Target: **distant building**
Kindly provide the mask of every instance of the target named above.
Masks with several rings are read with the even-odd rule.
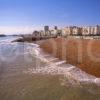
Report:
[[[89,33],[90,35],[94,35],[97,34],[95,28],[96,27],[91,27],[93,26],[89,27]]]
[[[100,35],[100,26],[96,25],[98,26],[94,26],[82,27],[82,35]]]
[[[32,35],[33,36],[35,37],[40,36],[40,32],[36,31],[34,31]]]
[[[62,36],[62,30],[57,30],[57,36]]]
[[[73,27],[71,26],[67,26],[69,27],[64,27],[66,28],[62,29],[62,32],[63,36],[73,35]]]
[[[58,27],[56,26],[55,25],[54,30],[58,30]]]
[[[94,30],[94,34],[100,35],[100,26],[98,25],[96,26],[95,26]]]
[[[78,33],[78,27],[77,26],[73,26],[72,32],[73,31],[72,35],[77,35]]]
[[[40,30],[40,35],[42,36],[46,35],[45,34],[43,30]]]
[[[50,30],[49,31],[49,26],[44,26],[44,30],[42,30],[38,32],[39,31],[34,31],[33,34],[33,36],[63,36],[74,35],[78,36],[77,35],[81,36],[82,35],[86,36],[84,35],[100,35],[100,26],[98,25],[96,26],[87,26],[83,27],[75,26],[70,26],[60,29],[59,30],[57,26],[54,26],[54,29]]]
[[[74,26],[69,26],[62,29],[62,34],[63,36],[74,35],[80,35],[78,36],[85,35],[100,35],[100,26],[98,25],[96,26],[86,26],[82,27]]]
[[[88,35],[93,34],[92,31],[93,28],[92,27],[88,27],[84,26],[86,27],[82,27],[82,35]]]
[[[46,36],[50,35],[51,31],[50,33],[49,26],[44,26],[44,32]]]
[[[54,26],[53,35],[55,35],[55,37],[58,33],[58,31],[59,31],[57,26]]]
[[[78,35],[81,36],[82,34],[82,27],[78,27]]]
[[[49,26],[44,26],[44,31],[46,31],[44,32],[49,31]]]

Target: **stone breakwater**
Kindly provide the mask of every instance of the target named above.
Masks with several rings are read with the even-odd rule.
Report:
[[[13,42],[32,42],[37,41],[44,40],[52,38],[56,38],[56,36],[31,36],[25,35],[17,39],[12,41]]]

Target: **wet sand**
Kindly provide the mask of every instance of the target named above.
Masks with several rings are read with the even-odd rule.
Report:
[[[90,74],[95,76],[100,77],[100,55],[99,56],[100,52],[100,40],[83,39],[68,39],[62,38],[59,38],[55,39],[51,39],[47,40],[41,44],[41,48],[45,49],[43,50],[49,53],[54,55],[54,56],[59,58],[61,59],[65,59],[67,64],[68,63],[69,63],[76,66],[80,68],[84,71]],[[93,57],[91,57],[90,51],[89,50],[91,49],[91,52]],[[94,59],[91,58],[95,57]],[[77,51],[80,50],[79,52]],[[99,59],[99,60],[95,60],[98,59]],[[63,45],[65,46],[62,46]],[[91,47],[90,46],[91,44]]]
[[[7,44],[5,45],[3,50],[0,54],[5,54],[5,56],[3,56],[7,59],[5,60],[0,59],[0,100],[74,100],[98,100],[100,99],[100,95],[97,91],[95,92],[99,87],[95,86],[92,84],[85,85],[84,87],[78,86],[74,86],[67,84],[67,79],[60,75],[41,74],[37,73],[30,73],[32,72],[26,73],[29,69],[34,69],[44,67],[48,67],[49,64],[42,61],[41,62],[39,58],[34,55],[34,50],[37,49],[32,46],[31,48],[29,43],[28,46],[28,50],[32,49],[32,51],[31,52],[26,50],[26,43],[18,43],[17,46],[14,45],[17,43],[13,43],[11,44]],[[15,56],[16,52],[19,52],[19,54],[16,58],[12,59],[10,58],[13,58]],[[12,49],[13,46],[14,46],[17,48]],[[10,55],[10,50],[12,50],[11,53]],[[7,50],[7,53],[5,53],[6,51]],[[8,48],[10,49],[6,49],[7,48]],[[2,50],[2,47],[1,48]]]
[[[64,79],[63,76],[55,75],[50,75],[48,74],[44,75],[40,74],[24,73],[25,70],[26,72],[29,68],[33,69],[32,68],[36,67],[35,60],[34,58],[32,62],[26,62],[26,60],[22,57],[18,57],[15,61],[8,63],[5,62],[1,64],[0,68],[2,67],[4,68],[0,71],[3,73],[0,73],[0,99],[3,100],[67,100],[87,100],[99,100],[100,96],[99,94],[93,92],[93,93],[88,91],[87,88],[81,88],[80,86],[78,87],[68,85],[67,87],[67,84],[65,85],[62,84]],[[42,62],[40,63],[40,67],[46,66],[46,64]],[[92,87],[88,85],[87,87],[92,91],[91,89]],[[97,88],[99,87],[95,87],[95,89]]]

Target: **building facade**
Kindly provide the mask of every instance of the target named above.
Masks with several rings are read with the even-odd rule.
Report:
[[[45,36],[46,36],[50,35],[49,26],[44,26],[44,32]]]
[[[82,27],[82,35],[100,35],[100,26],[96,25],[98,26],[94,26]]]
[[[40,33],[43,34],[44,36],[48,36],[53,35],[53,36],[60,35],[64,36],[73,35],[77,36],[78,35],[79,36],[84,35],[82,36],[91,35],[100,35],[100,26],[98,25],[96,26],[85,26],[81,27],[77,26],[68,26],[60,30],[59,30],[57,26],[54,26],[54,29],[50,30],[49,31],[49,26],[44,26],[44,31]],[[37,32],[36,34],[38,34]]]
[[[74,26],[66,27],[63,29],[62,30],[63,35],[65,36],[66,34],[66,36],[69,35],[86,35],[84,36],[89,35],[100,35],[100,26],[96,25],[98,26],[90,26],[80,27]]]
[[[72,35],[73,33],[73,27],[67,26],[69,27],[64,27],[66,28],[62,29],[62,35],[67,36],[68,35]]]

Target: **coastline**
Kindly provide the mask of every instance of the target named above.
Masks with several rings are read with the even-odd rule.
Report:
[[[41,44],[40,45],[40,46],[44,51],[49,53],[58,58],[62,60],[65,59],[66,59],[66,63],[72,64],[72,65],[76,66],[89,74],[93,75],[97,77],[100,77],[100,68],[99,64],[100,66],[100,61],[98,62],[92,60],[90,59],[92,58],[88,57],[87,52],[88,47],[86,46],[90,43],[92,43],[92,48],[93,48],[92,52],[96,57],[100,56],[98,55],[100,52],[100,47],[99,49],[100,42],[99,42],[100,40],[92,40],[84,39],[86,40],[82,39],[68,39],[62,38],[59,38],[55,39],[50,39],[45,42]],[[78,50],[77,44],[77,40],[79,44],[80,42],[82,47],[81,55],[79,56],[82,56],[78,58],[78,54],[77,50],[78,52],[77,48]],[[63,43],[65,46],[65,51],[62,47]],[[78,63],[78,60],[82,59],[82,62],[79,61]],[[63,55],[62,53],[63,51]]]
[[[0,94],[1,92],[0,98],[7,98],[11,99],[12,97],[17,98],[21,98],[25,99],[26,98],[30,98],[30,92],[32,96],[31,99],[32,100],[33,98],[37,98],[36,100],[40,100],[38,98],[41,100],[41,98],[42,97],[46,94],[46,99],[48,99],[48,94],[50,99],[51,100],[52,100],[52,96],[56,98],[54,99],[57,100],[59,99],[57,98],[60,94],[61,97],[64,93],[66,96],[66,97],[64,100],[69,97],[68,96],[72,97],[72,95],[69,95],[75,93],[75,96],[79,96],[77,97],[81,98],[80,92],[82,92],[82,94],[89,94],[85,97],[88,98],[92,96],[94,98],[98,96],[99,99],[100,95],[100,86],[99,79],[86,73],[75,66],[68,64],[63,60],[59,60],[59,58],[57,58],[50,53],[46,53],[42,48],[40,48],[42,44],[47,43],[48,40],[41,40],[39,41],[34,41],[34,43],[27,43],[29,42],[21,43],[12,43],[10,42],[6,44],[4,41],[3,44],[5,48],[4,49],[2,52],[2,54],[6,54],[5,55],[6,60],[5,61],[1,63],[0,69],[1,75],[0,80],[1,78],[0,85],[1,89]],[[18,56],[16,57],[15,58],[16,52],[19,52]],[[53,45],[49,45],[49,48],[53,47],[51,46]],[[8,45],[9,49],[6,49]],[[9,55],[11,49],[11,55]],[[14,50],[13,47],[16,47]],[[8,40],[9,39],[5,40],[8,41]],[[12,39],[11,39],[12,41],[14,40]],[[44,98],[42,99],[42,100],[44,100]],[[39,45],[34,45],[37,44]],[[12,58],[15,57],[14,59]],[[53,90],[53,94],[52,92]]]
[[[79,80],[79,81],[92,81],[93,83],[96,83],[97,82],[99,84],[99,78],[100,77],[99,75],[100,73],[98,69],[99,69],[99,66],[98,66],[99,64],[89,61],[89,59],[88,60],[86,59],[87,57],[85,57],[86,56],[86,52],[84,51],[84,49],[83,49],[83,52],[82,53],[85,53],[85,54],[83,54],[84,56],[82,56],[83,62],[80,63],[80,62],[78,62],[76,58],[77,58],[77,48],[74,47],[77,47],[77,44],[76,44],[76,39],[65,39],[65,38],[56,38],[56,39],[51,38],[51,39],[46,39],[46,40],[38,40],[38,41],[32,41],[31,43],[33,43],[39,45],[40,49],[42,49],[44,53],[44,54],[48,54],[54,57],[54,60],[55,58],[58,58],[60,61],[65,61],[66,62],[66,66],[67,64],[71,64],[71,66],[73,66],[73,70],[75,68],[75,70],[71,72],[71,75],[74,76],[78,77],[77,74],[75,74],[75,73],[80,72],[80,73],[83,73],[78,76],[81,76],[81,78],[85,75],[87,76],[86,80],[85,80],[85,77],[84,80]],[[85,40],[83,39],[81,40],[81,39],[78,39],[79,42],[81,41],[81,43],[84,43],[84,44],[82,44],[83,46],[82,48],[86,48],[86,44],[89,40]],[[64,49],[68,51],[62,51],[63,49],[62,49],[62,44],[64,43],[66,48],[67,47],[67,49]],[[90,65],[92,65],[92,64],[95,65],[96,67],[91,67]],[[64,56],[62,57],[62,52],[63,52],[63,54]],[[66,44],[66,41],[69,41],[69,42],[67,42],[67,44]],[[44,69],[41,70],[41,73],[42,71],[45,72],[43,71]],[[88,79],[92,77],[92,80],[91,79]],[[92,40],[92,41],[96,41],[96,40]],[[52,50],[55,50],[54,52]],[[66,54],[66,52],[69,52]],[[88,64],[87,61],[89,62]],[[84,57],[86,58],[84,59]],[[45,59],[46,61],[47,59]],[[76,70],[76,72],[74,72]],[[25,41],[28,42],[28,41]],[[54,47],[54,48],[51,48]],[[74,75],[73,72],[74,72]],[[54,45],[54,44],[56,44]],[[57,45],[55,46],[55,45]],[[58,68],[59,69],[59,67]],[[54,68],[54,69],[56,69]],[[82,74],[84,74],[82,75]],[[29,42],[30,43],[30,42]],[[97,43],[97,42],[96,42]],[[53,46],[54,45],[54,46]],[[85,47],[84,47],[85,46]],[[44,55],[45,56],[45,55]],[[45,58],[45,57],[44,57]],[[87,61],[86,60],[87,60]],[[48,61],[47,61],[48,62]],[[86,62],[86,63],[85,62]],[[91,63],[91,64],[90,64]],[[57,67],[56,68],[57,68]],[[40,69],[39,69],[40,70]],[[97,71],[96,71],[97,70]],[[77,80],[77,79],[76,80]]]

